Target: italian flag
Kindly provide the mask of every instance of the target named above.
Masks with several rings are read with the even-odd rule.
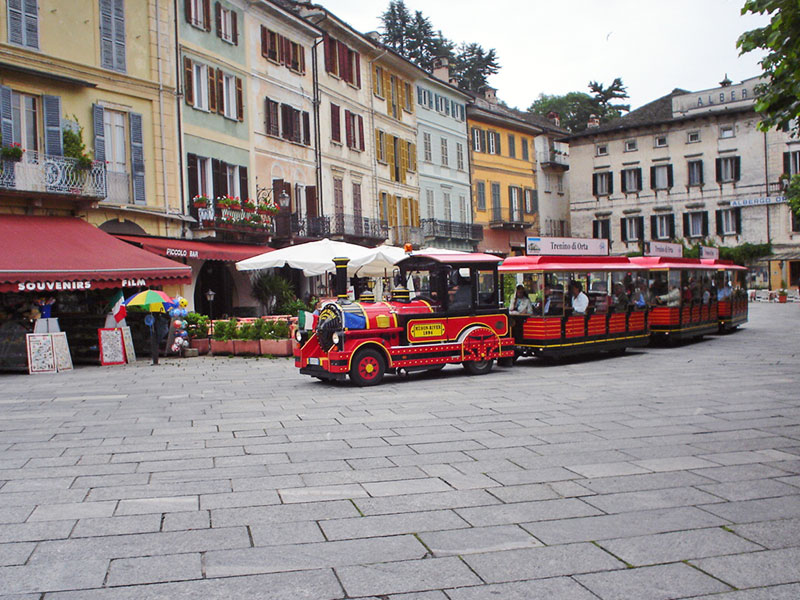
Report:
[[[310,312],[304,311],[300,311],[298,315],[298,325],[301,330],[315,330],[318,320],[318,315]]]
[[[110,312],[111,312],[116,322],[118,323],[126,318],[127,311],[124,302],[124,295],[120,289],[116,294],[111,300],[110,304],[111,308]]]

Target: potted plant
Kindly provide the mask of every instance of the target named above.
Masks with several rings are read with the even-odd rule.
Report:
[[[257,329],[253,323],[243,323],[237,327],[233,343],[235,355],[256,355],[260,353],[260,348],[259,341],[257,337]]]
[[[786,288],[786,284],[785,280],[781,280],[781,286],[778,292],[778,303],[787,303],[788,299],[788,293]]]
[[[186,317],[187,325],[187,330],[190,341],[190,347],[198,350],[198,354],[203,355],[209,354],[210,346],[210,341],[208,337],[210,322],[210,317],[194,312],[189,312]]]
[[[0,147],[0,160],[11,162],[17,162],[21,161],[24,151],[19,143],[12,143],[11,145]]]
[[[193,198],[193,206],[196,208],[207,208],[209,200],[206,196],[198,195]]]
[[[261,339],[261,353],[279,356],[290,356],[292,353],[292,343],[289,337],[289,322],[283,319],[279,319],[271,321],[266,321],[270,325],[265,335],[265,339]]]
[[[229,208],[233,210],[241,210],[242,206],[239,198],[234,198],[230,196],[228,196],[229,203]]]
[[[245,200],[247,201],[242,202],[241,207],[242,205],[242,210],[247,213],[254,213],[256,210],[256,205],[253,201],[249,200]]]
[[[237,325],[237,321],[234,317],[227,321],[219,321],[213,325],[212,339],[210,345],[211,353],[215,355],[228,354],[233,354],[234,350],[232,338],[236,331]]]
[[[228,196],[224,196],[216,198],[216,205],[221,209],[227,209],[231,207],[232,201]]]

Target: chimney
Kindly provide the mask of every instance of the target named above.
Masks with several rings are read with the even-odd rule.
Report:
[[[598,116],[594,114],[591,114],[588,121],[587,126],[587,128],[596,128],[600,126],[600,120]]]
[[[489,86],[484,86],[481,91],[482,91],[485,100],[491,104],[497,104],[496,88],[493,88]]]
[[[724,87],[729,87],[732,85],[732,81],[728,78],[728,74],[726,72],[724,79],[720,82],[719,83],[721,87],[726,88]]]
[[[560,126],[560,116],[558,112],[554,111],[550,111],[547,115],[547,119],[549,120],[557,126]]]
[[[367,32],[366,36],[370,38],[372,40],[376,42],[381,43],[381,36],[379,32],[377,31],[369,31],[371,32]]]
[[[447,57],[436,57],[433,62],[433,77],[441,81],[449,83],[450,82],[449,61]]]

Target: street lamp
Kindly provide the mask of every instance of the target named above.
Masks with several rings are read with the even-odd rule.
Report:
[[[289,208],[290,204],[290,197],[285,190],[279,194],[278,199],[278,203],[280,208],[285,209]]]
[[[205,295],[206,298],[209,303],[209,318],[213,320],[213,304],[214,298],[216,294],[212,289],[208,289]]]

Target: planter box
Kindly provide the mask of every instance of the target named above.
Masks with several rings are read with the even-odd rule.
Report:
[[[781,303],[787,303],[788,297],[789,296],[783,296],[779,295],[778,298],[778,302]]]
[[[233,340],[234,355],[255,355],[260,354],[260,347],[259,340]]]
[[[213,355],[228,355],[233,354],[234,350],[233,345],[233,341],[229,341],[213,340],[213,338],[210,342],[210,350]]]
[[[274,339],[265,339],[259,340],[260,344],[260,354],[268,354],[276,356],[292,356],[292,340],[288,339],[272,340]]]
[[[198,355],[205,355],[209,353],[210,349],[210,340],[207,338],[196,338],[190,340],[190,347],[198,350]]]

